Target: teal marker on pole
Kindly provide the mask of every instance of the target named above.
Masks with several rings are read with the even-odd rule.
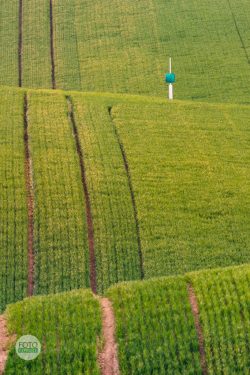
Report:
[[[165,76],[165,80],[169,85],[169,100],[173,100],[173,90],[174,92],[173,87],[174,82],[175,84],[176,79],[175,75],[172,71],[172,60],[170,56],[169,61],[169,74],[168,72]]]

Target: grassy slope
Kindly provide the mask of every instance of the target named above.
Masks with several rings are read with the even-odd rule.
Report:
[[[250,203],[249,185],[249,145],[248,126],[250,113],[249,108],[219,106],[180,104],[158,106],[149,104],[144,106],[136,102],[132,104],[124,104],[113,107],[112,113],[127,155],[137,205],[146,278],[161,275],[181,273],[201,268],[224,266],[249,262],[249,230],[250,224],[248,212]]]
[[[98,1],[64,0],[63,4],[58,0],[53,0],[53,16],[56,78],[57,88],[90,91],[106,91],[166,96],[166,89],[163,79],[168,63],[167,59],[170,54],[174,60],[174,68],[177,74],[176,97],[180,99],[190,99],[216,101],[250,102],[249,95],[250,76],[249,63],[250,54],[249,43],[250,35],[249,22],[250,8],[248,0],[224,0],[219,3],[215,0],[185,1],[145,0],[137,1],[108,0]],[[51,70],[49,32],[49,1],[37,0],[30,5],[28,0],[24,0],[23,51],[23,64],[24,86],[51,88]],[[17,1],[11,2],[5,0],[1,6],[3,26],[0,30],[0,39],[4,54],[0,62],[1,83],[16,85],[17,67],[17,44],[18,6]]]
[[[149,281],[124,283],[113,287],[107,293],[113,302],[117,325],[117,339],[119,347],[119,357],[122,374],[150,374],[155,373],[164,375],[168,373],[181,374],[200,374],[198,346],[194,323],[188,299],[187,284],[191,281],[194,285],[198,297],[200,313],[200,319],[204,337],[207,365],[209,375],[222,373],[230,375],[241,374],[247,374],[249,370],[249,304],[250,300],[249,289],[249,275],[250,267],[249,265],[227,269],[194,273],[181,277],[154,279]]]
[[[250,261],[249,250],[249,173],[248,169],[249,153],[248,121],[250,110],[248,106],[240,106],[179,103],[166,104],[162,99],[145,98],[71,93],[85,164],[88,188],[90,196],[94,227],[94,237],[96,250],[98,290],[102,291],[116,282],[140,278],[138,247],[136,229],[127,177],[120,149],[114,130],[115,126],[123,143],[128,161],[138,214],[145,278],[184,273],[193,270],[238,264]],[[86,213],[78,159],[71,125],[67,115],[68,110],[65,93],[28,91],[28,117],[35,196],[35,284],[36,293],[56,292],[89,285],[89,253],[87,241]],[[15,90],[2,89],[2,95],[16,103],[22,116],[22,104]],[[19,219],[13,217],[13,223],[9,222],[9,230],[13,232],[19,225]],[[9,237],[3,237],[2,248],[8,247]],[[26,199],[25,194],[18,201],[25,209]],[[112,105],[112,121],[107,113]],[[18,146],[19,152],[23,152],[23,141]],[[5,115],[0,126],[5,127]],[[8,173],[6,164],[2,174]],[[13,293],[13,287],[11,283],[9,294]],[[19,283],[23,276],[14,279]],[[17,238],[13,244],[19,247]],[[20,117],[20,127],[24,126]],[[8,121],[13,118],[11,112]]]
[[[0,314],[5,308],[6,304],[21,299],[26,295],[27,283],[27,217],[26,194],[24,173],[23,112],[23,93],[11,90],[1,90],[0,91],[1,98],[0,103],[0,130],[1,134],[0,141],[0,223]]]
[[[28,333],[35,336],[40,340],[43,349],[41,355],[34,361],[28,362],[18,358],[13,347],[9,355],[5,375],[37,374],[38,375],[63,373],[66,374],[80,374],[97,375],[100,373],[97,364],[97,352],[98,338],[101,334],[101,314],[99,304],[90,291],[79,290],[71,292],[43,297],[36,297],[30,298],[18,303],[8,306],[6,313],[8,320],[9,331],[17,334],[17,338]]]

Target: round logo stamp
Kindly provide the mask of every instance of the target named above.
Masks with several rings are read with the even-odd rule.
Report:
[[[41,351],[41,344],[39,340],[34,336],[30,335],[24,335],[17,340],[16,345],[16,352],[19,357],[24,360],[28,361],[33,360],[38,357]]]

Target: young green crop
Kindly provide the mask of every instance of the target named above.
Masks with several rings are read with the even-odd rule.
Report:
[[[113,118],[126,152],[137,206],[145,273],[146,278],[182,273],[203,268],[212,268],[250,262],[249,246],[250,242],[249,230],[250,220],[248,213],[250,208],[249,179],[249,134],[248,130],[250,113],[249,107],[214,106],[201,104],[179,103],[168,105],[143,105],[135,104],[123,104],[112,107]]]
[[[0,48],[1,52],[0,63],[0,84],[3,85],[18,86],[18,26],[18,22],[19,0],[1,0],[0,21]]]
[[[99,338],[101,334],[101,315],[99,302],[93,296],[91,292],[86,290],[79,290],[55,295],[51,295],[44,297],[34,297],[9,306],[6,313],[10,333],[14,333],[19,337],[29,334],[35,336],[40,342],[42,346],[42,350],[40,355],[35,360],[28,362],[18,357],[14,348],[10,351],[5,372],[6,375],[36,374],[37,375],[52,374],[77,374],[100,375],[97,360],[97,354]]]
[[[250,295],[250,266],[243,266],[225,270],[221,270],[202,272],[197,273],[189,276],[197,295],[200,311],[200,318],[202,323],[205,346],[207,364],[209,374],[226,374],[230,375],[241,374],[248,374],[250,366],[250,360],[249,356],[250,348],[250,313],[249,309]]]
[[[67,115],[68,108],[65,97],[61,94],[41,93],[29,90],[28,99],[28,127],[33,173],[35,203],[34,226],[35,276],[35,293],[44,294],[89,286],[89,255],[87,239],[87,229],[84,196],[81,180],[80,169],[72,127]]]
[[[202,101],[239,102],[250,102],[249,95],[250,76],[249,65],[250,56],[249,39],[250,4],[245,0],[232,1],[202,0],[181,0],[177,1],[155,0],[126,1],[118,0],[63,0],[53,0],[53,39],[57,88],[87,91],[95,91],[132,93],[161,96],[167,96],[167,88],[164,82],[164,75],[168,69],[168,56],[172,56],[174,70],[177,76],[175,87],[175,97],[181,99],[190,99]],[[24,86],[51,88],[50,27],[49,1],[38,0],[34,1],[23,0],[23,64]],[[1,18],[3,26],[0,31],[0,46],[3,53],[0,63],[4,74],[0,79],[2,83],[16,85],[17,70],[18,30],[18,0],[11,1],[4,0],[1,6]]]
[[[0,96],[1,97],[0,104],[0,313],[4,310],[7,304],[23,298],[26,294],[27,288],[27,215],[26,193],[24,171],[24,148],[23,137],[24,133],[23,120],[23,93],[19,91],[4,89],[0,89]]]
[[[108,290],[107,294],[113,303],[116,320],[116,331],[119,354],[119,359],[121,374],[128,375],[147,375],[155,373],[160,375],[171,374],[201,374],[198,343],[195,327],[187,292],[187,285],[185,279],[181,278],[155,279],[150,281],[125,283],[115,286]]]
[[[22,85],[26,87],[32,87],[36,88],[43,87],[52,88],[51,73],[50,41],[50,24],[49,1],[39,0],[32,1],[27,0],[23,0],[23,18],[22,41]]]
[[[91,203],[92,216],[94,229],[94,238],[97,274],[97,280],[98,290],[102,291],[111,285],[117,282],[127,280],[137,279],[141,277],[139,252],[136,231],[136,226],[133,209],[128,180],[120,148],[117,140],[112,122],[108,112],[108,107],[97,103],[87,103],[85,99],[78,96],[74,96],[74,101],[75,117],[82,149],[86,172],[86,177]]]

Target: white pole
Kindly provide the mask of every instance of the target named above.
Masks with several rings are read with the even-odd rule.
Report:
[[[173,84],[170,83],[169,86],[169,100],[173,100]]]
[[[169,86],[169,100],[173,100],[173,84],[170,83]],[[172,60],[170,56],[169,61],[169,72],[172,73]]]

